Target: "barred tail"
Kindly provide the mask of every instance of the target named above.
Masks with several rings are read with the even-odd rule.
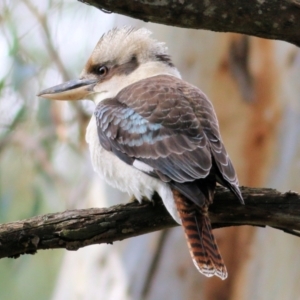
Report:
[[[217,246],[216,241],[213,235],[210,221],[206,211],[204,210],[207,208],[202,209],[177,192],[173,192],[175,201],[179,215],[182,221],[182,225],[184,229],[186,238],[191,256],[196,267],[201,273],[208,277],[214,276],[215,275],[219,277],[223,280],[227,278],[227,271],[224,263]]]

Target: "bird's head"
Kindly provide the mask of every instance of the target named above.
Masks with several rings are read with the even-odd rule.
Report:
[[[85,66],[81,74],[79,79],[69,81],[59,85],[41,91],[38,96],[58,100],[70,100],[93,99],[97,102],[107,98],[113,97],[123,88],[139,80],[161,74],[167,74],[180,77],[179,73],[172,63],[170,56],[168,55],[166,46],[150,37],[151,32],[144,28],[136,29],[125,27],[123,28],[115,28],[103,35],[100,39]]]

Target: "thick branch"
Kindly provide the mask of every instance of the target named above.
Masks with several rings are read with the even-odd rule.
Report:
[[[299,32],[300,24],[300,0],[257,0],[251,1],[229,0],[222,1],[218,0],[155,0],[151,1],[147,0],[124,0],[120,1],[102,0],[79,0],[104,10],[121,14],[146,21],[187,28],[205,29],[222,32],[234,32],[266,38],[283,40],[294,44],[300,47],[300,36]]]
[[[170,227],[177,226],[169,215],[160,201],[155,201],[155,205],[147,201],[141,204],[137,202],[105,208],[94,208],[82,210],[75,210],[34,217],[29,219],[1,225],[0,230],[0,258],[7,257],[17,257],[21,254],[27,253],[32,254],[41,249],[65,248],[69,250],[76,250],[87,245],[103,243],[108,243]],[[240,205],[232,193],[225,189],[218,187],[214,204],[210,206],[210,217],[214,228],[238,225],[271,226],[299,236],[300,226],[300,196],[292,191],[284,194],[272,189],[257,189],[243,188],[242,191],[246,204],[245,206]]]

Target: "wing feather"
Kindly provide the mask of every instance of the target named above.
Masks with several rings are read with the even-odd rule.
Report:
[[[192,183],[209,175],[214,165],[216,167],[220,183],[229,187],[235,191],[239,190],[238,183],[234,169],[220,137],[218,122],[212,105],[205,95],[197,88],[175,77],[166,75],[159,75],[139,81],[125,88],[114,99],[107,99],[99,103],[95,112],[100,143],[106,150],[114,152],[118,157],[127,163],[133,165],[135,158],[153,169],[152,176],[159,177],[162,181],[172,182],[177,186],[190,181],[191,185],[186,185],[181,189],[185,190],[189,188],[195,192],[195,187]],[[199,200],[191,198],[196,204],[200,205]]]

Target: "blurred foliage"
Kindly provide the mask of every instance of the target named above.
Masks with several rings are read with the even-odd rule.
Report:
[[[87,43],[78,43],[82,38],[86,38],[86,27],[81,25],[99,17],[99,11],[73,0],[65,1],[52,0],[44,1],[33,0],[11,1],[1,0],[0,5],[0,59],[1,63],[0,76],[0,223],[9,222],[31,217],[40,214],[53,212],[76,207],[84,207],[84,199],[92,172],[90,165],[87,161],[88,156],[84,138],[86,126],[91,114],[89,109],[79,103],[71,104],[60,102],[53,102],[35,97],[37,93],[45,88],[78,75],[85,62],[86,57],[105,28],[96,28],[88,32],[96,36]],[[3,258],[0,262],[0,299],[49,299],[53,290],[63,251],[45,251],[32,256],[23,256],[17,260]]]

